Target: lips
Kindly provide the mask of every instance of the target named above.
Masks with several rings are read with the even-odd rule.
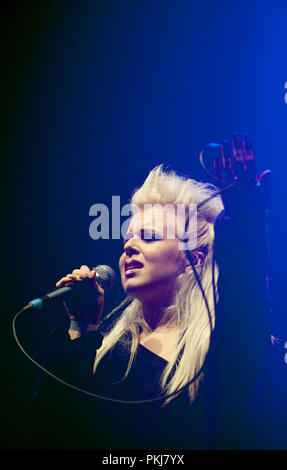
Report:
[[[131,273],[135,270],[140,269],[143,267],[143,264],[136,260],[130,260],[125,263],[125,270],[126,274]]]

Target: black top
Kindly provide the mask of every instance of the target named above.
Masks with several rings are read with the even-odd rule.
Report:
[[[235,209],[232,219],[223,215],[216,224],[215,251],[220,268],[219,287],[220,300],[216,310],[216,326],[204,367],[205,376],[196,401],[190,405],[186,389],[164,407],[161,401],[143,404],[118,403],[88,396],[58,383],[46,375],[42,375],[32,400],[31,417],[33,424],[35,448],[88,449],[245,449],[277,446],[271,439],[276,435],[272,416],[275,406],[271,392],[265,394],[264,389],[274,383],[270,363],[267,359],[271,331],[267,314],[268,307],[265,286],[266,242],[264,236],[264,209],[248,206],[250,198],[246,207],[240,203]],[[57,330],[54,334],[49,355],[48,368],[63,380],[93,393],[121,400],[141,400],[156,397],[159,393],[159,378],[166,361],[140,345],[132,369],[126,379],[123,379],[129,355],[129,347],[125,348],[119,342],[101,361],[94,376],[92,370],[97,347],[98,334],[92,331],[79,339],[71,341],[67,332]],[[281,384],[281,398],[287,389],[286,384]],[[272,418],[266,421],[266,415]]]
[[[41,448],[102,449],[196,449],[204,447],[202,431],[204,418],[203,405],[204,388],[202,385],[200,395],[194,404],[190,406],[186,388],[180,394],[164,407],[162,399],[145,403],[124,403],[128,401],[142,401],[157,398],[162,394],[159,385],[160,376],[167,362],[140,344],[129,375],[123,379],[128,360],[128,349],[119,343],[103,359],[98,366],[96,375],[91,372],[95,354],[96,334],[92,332],[88,333],[82,338],[70,341],[65,332],[58,330],[52,335],[51,349],[49,355],[49,370],[54,372],[57,376],[71,384],[92,393],[116,401],[92,397],[73,390],[43,375],[32,400],[33,419],[35,434],[36,447]]]

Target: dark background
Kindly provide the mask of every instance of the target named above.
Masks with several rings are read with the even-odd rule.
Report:
[[[12,321],[15,314],[32,299],[54,289],[55,282],[66,273],[82,265],[109,264],[117,270],[117,260],[121,252],[121,240],[93,240],[89,237],[90,205],[103,202],[111,209],[112,195],[121,195],[121,205],[127,203],[133,189],[140,185],[153,167],[161,162],[179,172],[201,180],[210,181],[199,164],[198,154],[209,141],[222,141],[234,131],[248,132],[252,138],[259,170],[273,169],[270,208],[270,239],[275,320],[273,328],[286,338],[285,281],[286,249],[286,140],[287,106],[284,100],[287,65],[286,1],[135,0],[66,2],[60,0],[45,2],[11,2],[1,7],[1,101],[1,161],[2,277],[1,310],[2,354],[1,379],[2,449],[26,449],[29,429],[24,421],[26,402],[33,390],[38,371],[17,346],[12,333]],[[17,320],[17,333],[22,344],[35,359],[41,360],[47,345],[49,330],[68,321],[61,307],[34,313],[27,313]],[[123,297],[119,283],[107,297],[106,312]]]

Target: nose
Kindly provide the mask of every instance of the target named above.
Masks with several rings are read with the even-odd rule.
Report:
[[[138,254],[139,252],[139,250],[136,243],[135,238],[132,237],[128,239],[124,246],[124,250],[127,256],[131,256],[134,254]]]

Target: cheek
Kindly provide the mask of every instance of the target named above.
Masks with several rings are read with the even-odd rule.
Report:
[[[171,264],[175,266],[178,265],[182,264],[182,262],[183,258],[178,246],[178,241],[174,240],[172,240],[168,246],[164,247],[160,255],[163,260],[168,264]]]
[[[158,252],[155,256],[151,263],[152,268],[158,275],[166,277],[174,277],[178,275],[184,271],[185,265],[183,257],[178,249],[178,245],[176,243],[176,247],[169,247],[168,249],[164,250],[160,253]]]
[[[119,268],[121,276],[123,276],[124,268],[124,263],[125,255],[123,254],[119,259]]]
[[[120,270],[122,265],[123,265],[124,259],[124,254],[122,254],[119,259],[119,266]]]

